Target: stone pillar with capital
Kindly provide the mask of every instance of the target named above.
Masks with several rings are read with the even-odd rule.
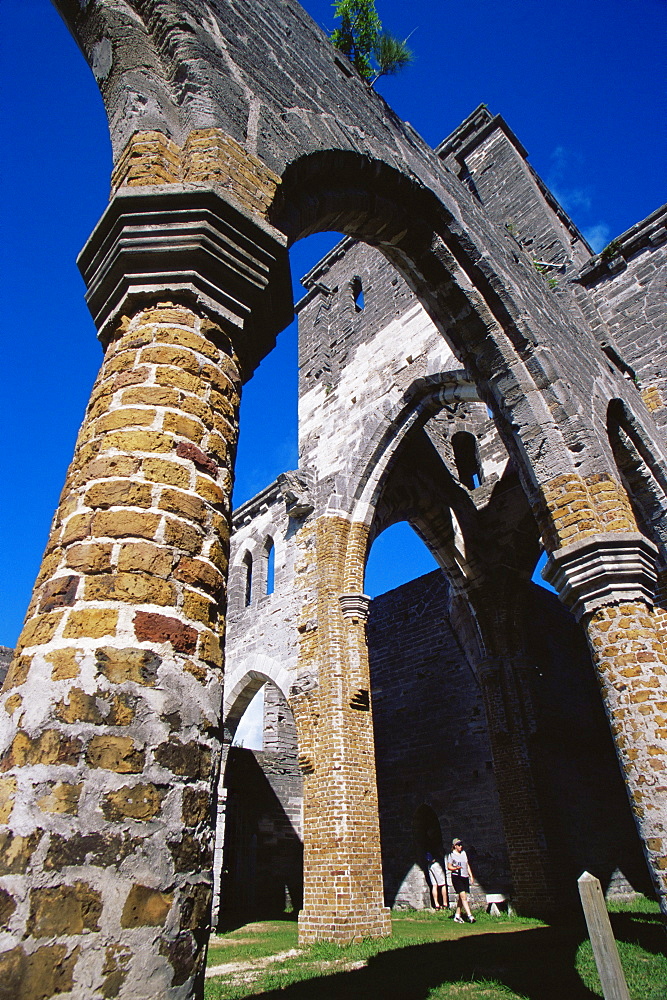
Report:
[[[216,190],[190,184],[123,187],[116,193],[80,258],[90,306],[106,351],[78,439],[22,634],[2,692],[0,763],[0,898],[4,929],[0,937],[0,980],[18,996],[103,996],[183,998],[201,994],[210,909],[215,787],[219,761],[222,666],[231,493],[241,386],[292,315],[286,240],[260,218]]]
[[[304,904],[299,917],[299,941],[334,940],[342,943],[391,934],[390,913],[384,903],[370,681],[366,633],[369,598],[358,589],[362,583],[367,529],[338,516],[324,515],[300,531],[300,537],[309,554],[310,600],[304,604],[299,667],[302,677],[313,677],[312,686],[303,685],[291,691],[290,702],[299,737],[300,760],[304,776]],[[359,552],[351,579],[346,576],[346,555],[352,550]]]
[[[585,628],[631,805],[663,911],[667,912],[667,651],[653,608],[656,585],[656,547],[638,531],[590,533],[554,551],[543,575],[558,591],[563,601]]]

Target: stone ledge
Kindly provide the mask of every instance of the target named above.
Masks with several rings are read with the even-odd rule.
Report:
[[[368,617],[369,607],[371,598],[364,594],[358,593],[339,594],[339,602],[341,607],[342,613],[345,618],[354,622],[366,622]]]
[[[290,322],[293,312],[286,239],[263,220],[245,213],[240,206],[213,190],[194,185],[172,185],[126,188],[116,193],[77,260],[88,289],[86,299],[103,344],[109,340],[120,317],[161,301],[182,302],[197,311],[212,314],[230,335],[242,363],[245,380],[274,345],[277,334]]]
[[[588,536],[554,552],[542,573],[543,578],[557,590],[561,599],[578,621],[585,615],[607,605],[640,601],[652,606],[657,576],[656,568],[657,548],[640,533],[600,533]]]

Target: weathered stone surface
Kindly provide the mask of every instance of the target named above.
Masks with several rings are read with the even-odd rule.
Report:
[[[58,649],[47,653],[45,657],[46,661],[52,664],[52,669],[51,674],[52,680],[60,680],[71,679],[77,677],[79,672],[79,664],[77,658],[77,650],[73,648],[67,649]]]
[[[210,797],[207,791],[194,789],[190,787],[186,787],[183,791],[182,815],[183,823],[187,826],[193,826],[204,821],[208,817],[211,808],[210,801]]]
[[[102,996],[106,998],[117,997],[123,984],[127,978],[131,956],[130,950],[117,945],[112,945],[106,948],[102,972],[105,977],[101,990]]]
[[[75,947],[69,954],[66,946],[58,944],[39,947],[28,955],[20,946],[0,955],[0,981],[7,996],[19,1000],[47,1000],[54,996],[68,992],[72,989],[74,968],[79,957],[79,948]]]
[[[71,606],[74,602],[80,577],[71,575],[70,576],[60,577],[51,581],[44,587],[40,604],[40,611],[45,612],[52,611],[60,607]]]
[[[17,733],[10,748],[0,757],[0,771],[6,771],[14,767],[21,767],[25,765],[42,764],[76,765],[81,749],[81,741],[75,737],[68,737],[54,728],[41,733],[37,738],[31,738],[24,732]]]
[[[173,897],[172,893],[165,893],[143,885],[136,885],[131,889],[125,902],[121,918],[121,927],[131,928],[149,926],[162,926],[165,922],[171,908]]]
[[[106,735],[101,734],[93,737],[88,744],[86,752],[86,759],[92,768],[102,768],[119,773],[140,773],[143,769],[145,758],[145,752],[137,747],[131,737]]]
[[[164,786],[160,787],[149,783],[125,786],[106,795],[101,808],[108,820],[120,820],[126,817],[137,820],[148,820],[156,816],[159,812],[168,789]]]
[[[210,776],[211,758],[210,750],[205,746],[194,741],[184,744],[174,741],[158,745],[155,751],[155,758],[161,765],[176,774],[187,777],[192,780],[206,779]]]
[[[0,926],[4,928],[8,927],[10,919],[16,908],[16,902],[7,890],[0,888]]]
[[[9,875],[25,873],[33,854],[42,837],[42,830],[37,830],[26,836],[16,835],[8,830],[0,831],[0,873]]]
[[[62,934],[71,935],[80,934],[84,931],[99,931],[99,920],[102,910],[101,895],[84,882],[77,882],[72,885],[32,890],[30,898],[30,912],[28,926],[35,937],[51,937]]]
[[[103,867],[114,867],[125,859],[128,855],[135,854],[141,846],[141,840],[124,834],[105,834],[96,832],[69,838],[52,833],[44,865],[46,870],[55,871],[68,867],[79,867],[85,864]]]
[[[151,641],[159,643],[170,642],[177,652],[188,654],[194,652],[196,646],[197,634],[196,630],[176,619],[158,614],[138,611],[135,616],[135,633],[139,641]]]
[[[0,779],[0,823],[4,824],[9,820],[13,807],[17,783],[14,777]]]
[[[72,784],[61,782],[56,782],[50,792],[38,800],[37,804],[45,812],[61,814],[76,814],[78,809],[79,800],[83,785],[82,783]]]
[[[130,681],[151,687],[155,685],[158,669],[162,661],[160,656],[150,650],[131,648],[117,649],[113,647],[102,647],[97,650],[96,655],[98,668],[113,684],[120,684]]]
[[[191,975],[197,960],[198,950],[191,934],[186,932],[178,935],[175,940],[160,942],[160,954],[166,957],[174,968],[174,973],[170,985],[177,986],[182,985]]]
[[[8,690],[13,687],[22,685],[27,678],[31,663],[31,657],[25,656],[14,655],[10,663],[4,682],[5,689]]]

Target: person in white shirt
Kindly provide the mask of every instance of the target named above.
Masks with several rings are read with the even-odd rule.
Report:
[[[452,851],[447,860],[447,867],[451,874],[453,888],[457,895],[457,902],[454,920],[459,923],[464,923],[461,911],[465,911],[469,923],[474,923],[475,919],[471,912],[468,897],[470,886],[475,880],[467,856],[460,839],[454,838],[452,842]]]

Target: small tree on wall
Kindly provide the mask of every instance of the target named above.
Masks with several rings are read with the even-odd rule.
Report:
[[[382,25],[376,10],[374,0],[337,0],[334,4],[335,16],[341,19],[341,25],[333,31],[331,38],[333,45],[348,57],[364,80],[371,86],[382,76],[394,74],[412,61],[412,53],[405,42],[382,30]]]

